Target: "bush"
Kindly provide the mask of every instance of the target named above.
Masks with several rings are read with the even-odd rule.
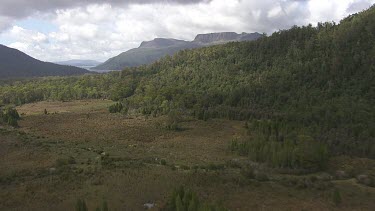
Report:
[[[88,209],[86,205],[85,200],[78,199],[76,205],[76,209],[74,210],[79,211],[88,211]]]
[[[255,179],[261,182],[269,181],[269,179],[267,175],[268,174],[266,174],[263,172],[257,172],[255,175]]]
[[[169,130],[173,130],[176,131],[181,129],[179,125],[179,122],[180,124],[182,118],[180,113],[178,111],[174,110],[173,110],[169,112],[168,115],[167,119],[165,123],[165,128]]]
[[[3,109],[5,110],[0,110],[0,117],[1,121],[9,125],[14,127],[18,127],[18,121],[20,118],[20,117],[16,109],[8,107],[9,108]]]
[[[69,164],[75,164],[76,162],[74,158],[72,157],[68,157],[70,158],[58,158],[55,163],[56,167],[60,167],[65,166]]]
[[[179,188],[174,190],[167,203],[165,207],[160,210],[169,211],[196,211],[200,210],[209,211],[215,211],[224,210],[222,211],[228,210],[217,205],[211,205],[204,203],[203,203],[198,199],[197,195],[189,190],[187,190],[183,187]]]
[[[342,200],[341,195],[338,189],[336,189],[333,191],[332,198],[332,199],[334,203],[336,206],[340,204],[341,204]]]
[[[125,110],[124,107],[122,103],[119,102],[114,104],[110,106],[109,105],[109,109],[108,107],[110,113],[119,113],[123,111],[124,110],[125,112],[126,108]]]
[[[232,139],[230,144],[229,149],[233,152],[238,150],[239,148],[239,143],[237,139]]]
[[[255,173],[253,168],[251,167],[247,167],[243,169],[242,168],[241,173],[245,178],[250,179],[254,179],[255,177]]]
[[[218,164],[210,163],[207,167],[208,170],[212,170],[213,171],[218,170],[222,170],[226,167],[222,164]]]
[[[104,202],[103,200],[102,207],[101,211],[108,211],[109,209],[108,208],[108,204],[105,200]]]
[[[160,164],[162,165],[166,165],[167,163],[165,159],[161,159]]]
[[[357,182],[364,185],[371,187],[375,187],[375,179],[370,176],[366,175],[358,175],[356,178]]]

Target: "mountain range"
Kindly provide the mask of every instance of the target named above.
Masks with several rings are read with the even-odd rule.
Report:
[[[157,38],[151,41],[146,41],[142,42],[138,48],[131,49],[116,56],[107,60],[107,61],[91,69],[96,70],[120,70],[126,67],[131,67],[138,66],[151,63],[167,55],[172,55],[177,52],[181,50],[187,49],[198,48],[213,45],[222,44],[230,42],[246,41],[250,41],[258,39],[262,37],[263,35],[259,33],[244,33],[238,34],[234,32],[224,32],[220,33],[198,34],[193,41],[187,41],[175,39],[165,38]]]
[[[39,77],[46,76],[56,76],[79,75],[91,72],[81,68],[71,66],[55,64],[53,63],[40,61],[16,49],[10,48],[4,45],[0,45],[0,79],[13,78]]]

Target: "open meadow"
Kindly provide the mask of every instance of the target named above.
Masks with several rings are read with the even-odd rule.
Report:
[[[180,124],[180,131],[167,130],[163,127],[166,117],[151,117],[108,113],[108,107],[114,102],[105,100],[87,100],[66,102],[41,102],[19,106],[17,110],[21,114],[20,127],[15,129],[4,127],[0,129],[0,210],[73,210],[78,199],[85,200],[89,210],[94,210],[106,201],[110,210],[144,210],[144,204],[148,203],[153,205],[152,210],[159,210],[165,205],[173,190],[182,185],[196,193],[202,201],[221,205],[231,210],[371,210],[375,205],[375,189],[358,183],[355,177],[361,174],[375,174],[375,160],[341,157],[331,157],[329,171],[310,174],[298,174],[269,168],[264,164],[253,163],[246,156],[240,156],[229,149],[231,141],[245,139],[248,133],[242,121],[212,119],[207,121],[184,117]],[[339,192],[339,197],[335,196],[335,192]]]

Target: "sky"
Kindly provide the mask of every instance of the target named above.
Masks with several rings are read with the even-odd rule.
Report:
[[[141,42],[158,38],[173,38],[187,40],[193,40],[197,34],[228,31],[240,33],[245,32],[257,32],[271,34],[276,31],[289,28],[295,25],[302,26],[310,23],[315,25],[319,22],[333,21],[338,22],[344,17],[367,8],[374,4],[375,0],[219,0],[52,0],[1,0],[0,9],[0,44],[20,50],[35,58],[45,61],[61,61],[73,59],[90,59],[100,61],[104,61],[125,51],[139,46]]]

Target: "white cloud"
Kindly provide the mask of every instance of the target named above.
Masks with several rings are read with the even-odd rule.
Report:
[[[13,22],[14,21],[10,18],[5,16],[2,16],[0,13],[0,33],[6,29],[10,27]]]
[[[14,26],[10,29],[9,34],[9,36],[16,37],[18,41],[28,43],[47,43],[48,41],[48,37],[44,34],[36,31],[28,30],[18,26]]]
[[[153,3],[147,4],[131,4],[121,7],[110,4],[93,4],[67,9],[59,9],[49,15],[50,22],[58,28],[54,32],[46,33],[24,29],[15,25],[4,33],[14,41],[11,45],[39,59],[53,61],[72,59],[94,59],[102,61],[131,48],[138,47],[142,41],[154,39],[156,37],[169,37],[188,40],[192,40],[196,34],[225,31],[246,32],[265,32],[269,33],[281,29],[285,29],[295,25],[302,25],[333,20],[338,21],[350,13],[364,9],[375,2],[375,0],[312,0],[308,1],[300,0],[211,0],[198,3],[185,5],[179,4]]]

